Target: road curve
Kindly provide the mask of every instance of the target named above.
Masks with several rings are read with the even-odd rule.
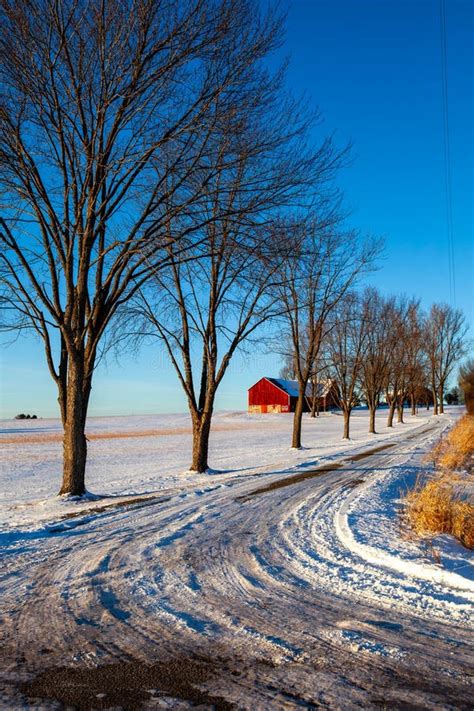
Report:
[[[319,708],[469,708],[472,694],[472,631],[465,622],[454,623],[396,603],[388,592],[398,585],[404,595],[423,600],[424,582],[371,564],[341,547],[334,519],[348,493],[382,469],[402,465],[413,456],[421,457],[440,425],[435,421],[398,440],[361,456],[292,474],[249,477],[164,500],[150,498],[59,522],[48,528],[5,537],[3,552],[6,573],[2,579],[2,703],[4,708],[60,708],[66,705],[82,708],[186,708],[197,702],[209,707],[254,709]]]

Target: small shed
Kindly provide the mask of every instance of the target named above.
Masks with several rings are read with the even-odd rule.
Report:
[[[263,377],[248,390],[248,413],[275,413],[294,412],[298,396],[298,382],[294,380],[287,380],[269,377]],[[329,380],[324,382],[316,383],[315,390],[318,407],[323,410],[334,406],[334,400],[331,396],[333,382]],[[307,384],[304,411],[311,410],[313,388],[312,383]]]

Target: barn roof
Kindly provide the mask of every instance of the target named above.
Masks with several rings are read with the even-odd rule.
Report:
[[[287,380],[275,378],[267,377],[266,379],[268,380],[291,396],[296,397],[298,396],[298,382],[295,380]]]
[[[298,396],[299,388],[297,380],[288,380],[276,378],[266,377],[267,381],[268,380],[291,396],[296,397]],[[318,382],[316,386],[316,397],[323,397],[327,395],[331,388],[331,380],[327,380],[322,382]],[[312,388],[311,383],[307,383],[306,396],[312,396]]]

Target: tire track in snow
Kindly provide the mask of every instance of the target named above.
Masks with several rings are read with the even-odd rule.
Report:
[[[420,596],[420,588],[401,576],[385,575],[342,547],[333,521],[355,481],[372,476],[370,470],[409,458],[410,448],[393,455],[381,451],[313,477],[295,475],[284,489],[275,485],[282,476],[271,478],[262,495],[255,496],[255,482],[243,481],[203,493],[91,517],[78,528],[31,541],[32,550],[22,553],[22,564],[29,564],[29,590],[13,585],[8,589],[8,610],[3,636],[10,684],[50,666],[69,664],[88,666],[133,658],[148,661],[201,656],[212,659],[219,673],[211,688],[246,708],[286,708],[303,704],[336,708],[343,697],[349,705],[380,706],[380,699],[395,705],[414,699],[426,707],[461,706],[469,697],[466,678],[469,650],[469,631],[459,623],[450,624],[440,607],[439,619],[423,617],[423,610],[405,603]],[[413,441],[417,447],[433,435],[430,429],[405,438],[401,444]],[[399,585],[400,600],[389,600]]]

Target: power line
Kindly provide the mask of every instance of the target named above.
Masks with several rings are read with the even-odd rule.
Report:
[[[446,25],[446,15],[445,0],[440,0],[441,40],[442,95],[443,99],[443,122],[444,144],[445,181],[446,201],[446,211],[448,246],[448,263],[450,300],[452,305],[455,306],[456,300],[456,289],[455,270],[454,247],[453,215],[452,202],[451,159],[449,121],[448,85],[447,72],[447,48]]]

